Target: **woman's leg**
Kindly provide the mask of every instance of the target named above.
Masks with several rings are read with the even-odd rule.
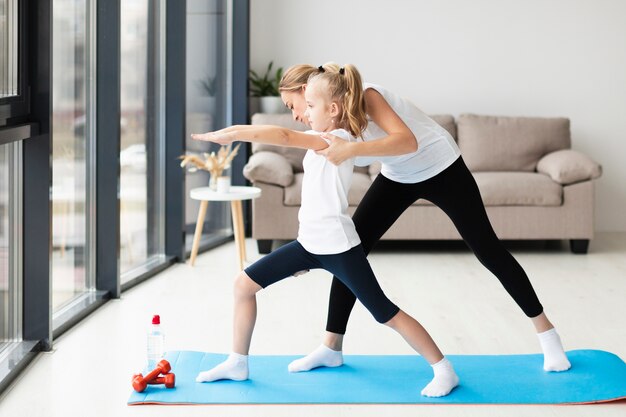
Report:
[[[532,322],[540,336],[545,358],[544,369],[558,371],[569,369],[570,365],[564,353],[557,335],[548,319],[527,275],[521,266],[503,245],[495,233],[488,218],[479,190],[473,177],[461,157],[452,165],[440,174],[424,182],[424,197],[438,206],[450,217],[463,239],[482,264],[496,276],[510,295]]]
[[[359,204],[353,216],[353,220],[364,251],[367,255],[384,234],[410,205],[420,197],[416,193],[417,189],[411,185],[397,183],[386,178],[382,175],[378,175]],[[307,371],[317,367],[328,366],[340,366],[342,362],[342,346],[348,320],[356,299],[353,293],[337,277],[333,277],[329,299],[327,323],[322,345],[304,357],[293,362],[288,366],[291,372]]]
[[[266,287],[304,269],[312,269],[318,267],[318,263],[304,249],[298,242],[294,241],[282,247],[256,262],[244,271],[240,272],[234,280],[233,349],[227,360],[207,371],[201,373],[196,377],[196,382],[210,382],[223,379],[240,381],[248,379],[248,355],[257,314],[256,293]]]

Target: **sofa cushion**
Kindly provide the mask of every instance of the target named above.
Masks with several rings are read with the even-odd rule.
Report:
[[[372,181],[368,174],[354,172],[352,182],[348,195],[348,201],[350,206],[357,206],[371,185]]]
[[[538,163],[537,167],[537,171],[548,175],[555,181],[565,185],[597,178],[602,174],[602,167],[586,155],[580,152],[569,149],[554,152],[544,156]]]
[[[562,204],[562,199],[563,191],[562,186],[558,184],[546,175],[537,173],[517,172],[479,172],[473,174],[479,188],[485,206],[558,206]]]
[[[487,171],[519,171],[534,172],[540,158],[553,151],[569,148],[571,145],[569,119],[563,118],[539,118],[483,116],[468,114],[461,114],[457,122],[459,148],[467,165],[472,172]]]
[[[289,186],[285,187],[284,194],[284,204],[287,206],[301,206],[301,194],[303,178],[304,173],[295,173],[293,182]]]
[[[380,173],[382,166],[381,162],[377,161],[375,162],[374,162],[368,166],[368,173],[370,176],[372,180],[374,180],[376,176]]]
[[[256,143],[252,143],[252,153],[264,151],[274,152],[284,156],[293,167],[295,173],[303,172],[303,168],[302,161],[306,152],[305,149],[287,147]],[[276,114],[271,114],[257,113],[252,116],[251,125],[272,125],[285,127],[292,130],[303,131],[308,130],[304,124],[294,121],[290,113]]]
[[[248,163],[244,166],[243,173],[244,177],[253,182],[259,181],[271,184],[279,185],[284,187],[290,185],[293,181],[293,167],[284,156],[274,152],[261,151],[255,153],[249,158]]]

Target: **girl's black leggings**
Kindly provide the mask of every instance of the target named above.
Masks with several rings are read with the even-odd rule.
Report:
[[[378,322],[385,323],[389,321],[399,312],[399,308],[386,297],[377,280],[360,244],[342,253],[325,255],[317,255],[309,252],[296,240],[281,247],[267,255],[245,269],[246,274],[261,287],[265,288],[300,271],[315,269],[324,269],[334,274],[334,278],[344,283],[349,294],[355,294],[362,303],[370,312]]]
[[[482,264],[498,278],[506,290],[529,318],[542,314],[543,308],[523,268],[503,246],[496,235],[489,221],[477,184],[460,156],[452,165],[437,175],[425,181],[413,184],[404,184],[393,181],[379,174],[358,206],[353,218],[363,249],[367,255],[383,235],[412,203],[421,198],[428,200],[443,210],[452,221],[463,239]],[[355,301],[355,295],[335,276],[332,281],[326,330],[338,334],[345,334],[347,323]]]

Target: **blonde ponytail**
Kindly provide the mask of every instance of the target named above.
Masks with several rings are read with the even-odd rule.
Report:
[[[349,129],[353,136],[357,137],[361,136],[368,123],[366,114],[365,101],[363,91],[362,79],[356,67],[350,64],[346,64],[343,69],[347,90],[343,97],[343,102],[344,116],[342,119],[347,122]]]

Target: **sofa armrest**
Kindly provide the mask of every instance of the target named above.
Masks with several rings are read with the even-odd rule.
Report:
[[[565,185],[597,178],[601,176],[602,172],[602,167],[585,154],[571,149],[565,149],[549,153],[541,158],[538,162],[537,167],[537,172],[549,175],[555,182]]]
[[[285,187],[289,185],[293,182],[294,176],[293,167],[283,155],[267,151],[261,151],[255,153],[249,158],[248,162],[243,169],[243,175],[249,180],[253,182],[260,181]]]

